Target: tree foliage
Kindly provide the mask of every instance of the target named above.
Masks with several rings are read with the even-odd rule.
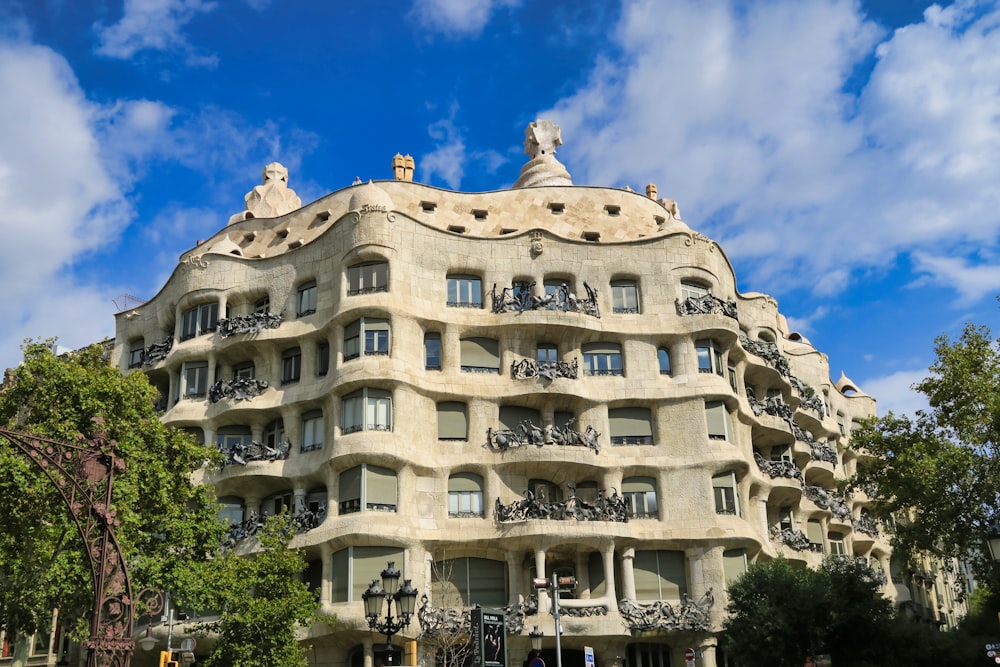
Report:
[[[301,552],[287,547],[294,533],[286,517],[268,517],[262,532],[257,535],[260,548],[253,555],[241,556],[231,551],[224,552],[201,569],[207,576],[200,577],[203,586],[194,587],[188,601],[202,608],[219,610],[218,620],[201,624],[197,631],[209,634],[214,644],[213,652],[203,662],[208,667],[236,665],[243,667],[304,667],[308,664],[306,650],[297,640],[296,630],[319,620],[333,622],[332,618],[319,613],[317,594],[296,578],[305,570],[306,564]]]
[[[982,553],[984,539],[1000,518],[1000,374],[1000,349],[988,328],[967,325],[957,342],[941,335],[935,342],[936,359],[929,369],[929,376],[913,387],[927,397],[930,412],[918,412],[914,419],[892,414],[865,422],[852,435],[853,447],[872,456],[861,460],[851,486],[865,490],[875,501],[875,514],[885,521],[895,523],[894,549],[905,557],[921,551],[968,559]],[[979,574],[990,576],[992,565],[979,557]]]
[[[153,408],[156,392],[141,372],[124,376],[106,362],[103,346],[95,346],[70,355],[55,356],[50,342],[26,342],[23,363],[11,372],[0,396],[0,423],[9,428],[74,442],[80,433],[89,438],[99,427],[117,442],[117,451],[127,467],[115,475],[113,505],[121,522],[115,533],[129,563],[134,591],[146,586],[178,591],[187,579],[182,575],[188,563],[204,561],[217,551],[224,528],[217,518],[217,507],[211,489],[191,483],[191,473],[214,455],[183,432],[164,427]],[[0,514],[0,621],[11,634],[48,630],[52,609],[59,607],[62,618],[79,619],[84,628],[93,603],[89,566],[79,535],[60,496],[45,476],[8,441],[0,439],[0,498],[6,511]],[[104,420],[98,427],[91,419],[96,416]]]

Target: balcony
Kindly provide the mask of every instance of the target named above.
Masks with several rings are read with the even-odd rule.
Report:
[[[245,539],[256,536],[263,528],[267,516],[262,516],[252,511],[245,520],[239,524],[233,526],[223,538],[222,549],[233,549],[237,543]],[[326,518],[327,510],[323,504],[317,511],[304,508],[287,517],[289,526],[297,533],[307,532],[321,525]]]
[[[816,486],[808,485],[803,488],[803,494],[816,505],[822,509],[826,509],[832,512],[835,518],[844,522],[851,523],[851,513],[849,508],[844,500],[835,496],[822,487]]]
[[[159,343],[154,343],[144,348],[142,352],[142,356],[141,365],[145,366],[150,365],[163,360],[167,357],[172,347],[174,339],[172,335],[168,335],[164,340]]]
[[[678,315],[684,316],[689,315],[716,314],[738,320],[737,305],[734,300],[724,300],[711,294],[706,294],[699,297],[689,297],[683,300],[679,299],[675,300],[675,304]]]
[[[783,544],[796,551],[805,551],[812,550],[812,544],[803,532],[790,527],[783,527],[776,525],[771,528],[770,534],[772,539],[780,544]],[[819,549],[822,550],[822,544]]]
[[[755,452],[754,457],[759,469],[766,474],[772,479],[778,478],[795,479],[804,485],[804,479],[801,471],[792,460],[783,459],[771,461],[767,460],[759,453]]]
[[[648,604],[640,604],[628,599],[621,600],[619,604],[619,612],[631,632],[664,631],[707,632],[711,630],[710,610],[714,603],[714,598],[710,589],[695,602],[685,592],[676,609],[668,602],[661,600]]]
[[[487,443],[489,448],[495,451],[505,451],[528,445],[542,446],[547,445],[572,446],[581,446],[588,447],[596,453],[600,451],[599,439],[600,433],[589,424],[585,431],[581,432],[574,429],[575,419],[570,419],[564,426],[540,427],[527,420],[520,422],[517,430],[503,429],[499,430],[487,429]]]
[[[282,438],[279,444],[275,446],[262,444],[258,442],[243,443],[239,442],[227,447],[223,446],[218,447],[225,458],[222,464],[223,468],[233,465],[244,465],[256,461],[274,461],[287,459],[290,451],[290,444],[287,439]]]
[[[537,519],[546,520],[604,521],[627,523],[631,513],[624,499],[615,492],[606,497],[604,489],[598,491],[598,496],[591,503],[574,496],[564,501],[552,502],[537,499],[530,490],[525,492],[524,498],[503,506],[499,496],[495,501],[495,521],[502,523]]]
[[[579,375],[579,360],[575,357],[571,362],[561,361],[538,361],[528,358],[511,363],[511,375],[513,379],[520,380],[538,378],[550,381],[557,378],[577,379]]]
[[[496,283],[492,287],[491,294],[492,312],[497,314],[509,312],[518,313],[539,310],[583,313],[600,319],[599,306],[597,300],[597,290],[584,283],[587,298],[579,298],[564,284],[557,286],[554,291],[541,295],[531,294],[536,282],[525,285],[515,285],[503,288],[498,294]]]
[[[257,334],[266,329],[273,329],[278,328],[283,320],[283,315],[268,312],[257,312],[218,320],[217,329],[220,338],[224,339],[232,335],[241,334]]]
[[[838,461],[838,456],[836,450],[826,442],[809,442],[810,452],[812,460],[827,462],[836,465]]]
[[[417,616],[420,624],[422,637],[434,638],[464,638],[470,636],[470,616],[468,608],[433,607],[426,593],[421,596],[421,604],[417,611]],[[524,617],[537,614],[538,608],[537,596],[533,593],[522,602],[511,604],[503,607],[505,614],[505,627],[507,634],[517,635],[524,631]]]
[[[210,387],[208,395],[210,403],[216,403],[224,399],[231,399],[235,401],[248,400],[260,395],[269,386],[267,382],[253,378],[237,377],[231,381],[219,380]]]

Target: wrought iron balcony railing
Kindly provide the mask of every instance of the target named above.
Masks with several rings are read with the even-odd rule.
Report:
[[[808,485],[803,488],[803,494],[810,500],[820,508],[830,510],[836,518],[842,521],[851,522],[851,512],[846,502],[842,499],[835,496],[821,487],[812,485]]]
[[[220,446],[219,448],[225,458],[222,464],[223,468],[232,465],[243,465],[256,461],[274,461],[287,459],[290,451],[290,443],[284,438],[276,445],[267,445],[255,441],[248,443],[239,442],[228,446]]]
[[[544,310],[581,313],[601,318],[597,298],[597,290],[584,283],[587,298],[578,298],[566,284],[559,285],[551,292],[541,295],[533,295],[532,290],[536,283],[524,285],[515,285],[503,288],[498,294],[496,283],[491,290],[492,313],[521,312],[536,310]]]
[[[219,319],[217,325],[218,336],[223,339],[236,334],[256,334],[265,329],[273,329],[278,328],[283,320],[283,314],[268,312],[258,312]]]
[[[256,536],[263,528],[267,516],[262,516],[255,512],[250,512],[244,521],[231,527],[223,539],[222,549],[233,549],[239,541]],[[325,519],[327,514],[326,506],[322,505],[317,512],[306,508],[301,509],[288,517],[287,530],[293,530],[297,533],[307,532],[321,525]]]
[[[838,457],[836,449],[826,442],[823,441],[809,442],[811,458],[818,461],[824,461],[836,465],[838,461]]]
[[[693,600],[685,593],[676,609],[668,602],[662,600],[647,604],[640,604],[628,599],[620,600],[619,611],[629,629],[634,632],[655,631],[676,631],[705,632],[711,629],[710,609],[715,603],[711,588],[697,600]]]
[[[675,304],[678,315],[718,314],[738,320],[737,305],[734,300],[724,300],[711,294],[707,294],[699,297],[689,297],[683,300],[679,299],[675,300]]]
[[[771,536],[773,540],[785,545],[796,551],[803,551],[810,550],[811,543],[806,535],[801,531],[789,527],[781,528],[778,524],[771,528]]]
[[[523,420],[519,425],[517,430],[504,429],[498,430],[487,428],[487,443],[490,448],[496,451],[504,451],[528,445],[542,446],[547,445],[572,446],[583,446],[588,447],[596,453],[600,451],[599,439],[600,433],[590,425],[582,432],[575,430],[573,426],[575,422],[575,418],[566,422],[563,426],[541,427],[535,425],[529,420]]]
[[[174,339],[172,335],[168,335],[164,340],[158,343],[154,343],[144,348],[142,352],[142,358],[141,365],[151,365],[166,358],[172,348]]]
[[[502,523],[535,519],[558,520],[628,522],[631,513],[624,499],[615,491],[608,497],[603,489],[598,491],[598,497],[590,503],[573,495],[565,501],[551,502],[537,499],[530,490],[524,492],[524,498],[505,505],[497,497],[495,508],[495,520]]]
[[[758,467],[762,471],[771,478],[781,478],[794,479],[804,484],[804,479],[801,470],[797,467],[793,461],[787,459],[775,460],[767,460],[759,453],[755,452],[754,457]]]
[[[436,607],[431,605],[427,593],[421,595],[421,606],[416,610],[421,629],[421,637],[470,637],[470,619],[469,608]],[[522,602],[507,605],[503,607],[505,614],[505,627],[508,634],[520,634],[524,629],[524,617],[537,614],[538,608],[537,595],[531,594]]]
[[[576,357],[571,361],[551,361],[541,362],[528,358],[517,361],[511,363],[511,374],[514,379],[528,379],[539,378],[549,380],[558,378],[577,379],[579,375],[579,361]]]
[[[259,395],[270,386],[266,381],[258,380],[254,378],[238,377],[230,381],[220,380],[216,382],[210,387],[208,395],[209,403],[215,403],[225,399],[231,399],[237,401],[248,400]]]

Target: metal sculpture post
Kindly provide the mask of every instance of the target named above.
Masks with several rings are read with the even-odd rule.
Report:
[[[116,442],[100,431],[91,439],[80,438],[81,444],[74,444],[18,431],[0,429],[0,436],[14,445],[39,467],[56,487],[66,504],[82,538],[90,565],[95,596],[91,622],[91,636],[87,644],[87,667],[129,667],[133,648],[134,601],[126,563],[113,530],[120,522],[112,505],[112,484],[115,471],[124,470],[124,461],[116,455]],[[100,429],[101,419],[95,417],[95,422]]]

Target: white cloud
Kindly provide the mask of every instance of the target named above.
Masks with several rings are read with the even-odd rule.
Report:
[[[816,321],[824,318],[829,312],[829,307],[825,306],[818,306],[814,311],[803,317],[786,316],[789,332],[797,332],[807,336],[815,331],[814,326]]]
[[[24,338],[59,336],[65,346],[79,346],[112,333],[110,294],[101,289],[75,283],[66,276],[66,269],[78,258],[114,241],[133,215],[118,183],[105,168],[93,127],[100,110],[86,100],[66,61],[49,49],[22,41],[0,41],[0,125],[18,131],[0,133],[0,232],[5,240],[0,246],[0,283],[8,287],[0,292],[0,311],[5,313],[5,327],[0,337],[0,366],[15,365],[20,358],[18,347]]]
[[[214,0],[125,0],[122,18],[117,23],[110,25],[95,24],[99,39],[97,52],[108,57],[123,59],[131,58],[140,51],[178,51],[187,54],[187,64],[192,66],[213,67],[218,63],[214,56],[197,54],[188,42],[182,29],[199,14],[213,11],[218,6]]]
[[[877,398],[877,414],[882,417],[891,411],[897,414],[905,414],[912,417],[919,410],[929,411],[929,407],[925,397],[910,387],[924,379],[927,375],[927,369],[920,370],[901,370],[886,376],[871,378],[860,384],[861,388],[867,393]]]
[[[677,198],[689,224],[719,240],[734,259],[749,267],[748,284],[810,285],[816,295],[834,295],[846,289],[857,268],[893,266],[901,252],[923,252],[928,256],[968,256],[968,248],[996,249],[1000,225],[1000,47],[1000,10],[992,3],[962,3],[961,7],[928,11],[926,21],[886,35],[864,16],[860,4],[851,0],[777,1],[760,3],[632,0],[626,3],[614,34],[621,56],[598,55],[586,85],[538,116],[554,118],[562,127],[561,157],[578,183],[643,186],[653,180],[663,195]],[[858,94],[853,76],[877,53],[875,69]],[[946,266],[925,261],[923,268],[942,281],[951,279]],[[986,270],[974,276],[985,283]]]
[[[520,4],[519,0],[414,0],[412,14],[421,25],[453,37],[474,37],[479,35],[495,11],[503,7],[514,7]]]
[[[440,120],[430,126],[428,132],[432,139],[436,140],[439,144],[433,150],[421,158],[419,166],[422,180],[431,183],[433,176],[438,176],[453,190],[458,189],[464,174],[466,159],[466,147],[463,137],[452,120],[457,110],[453,105],[452,112],[452,118]]]
[[[954,289],[960,296],[959,306],[970,304],[984,297],[1000,293],[1000,265],[993,263],[976,265],[965,258],[937,256],[926,253],[915,253],[913,257],[915,270],[928,274],[929,281]],[[918,286],[925,281],[919,280],[913,283]]]

